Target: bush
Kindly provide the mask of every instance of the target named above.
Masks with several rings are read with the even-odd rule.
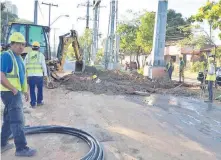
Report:
[[[145,69],[141,68],[137,70],[138,74],[144,75],[142,74],[144,74],[144,70]]]
[[[205,62],[198,62],[200,61],[192,63],[191,70],[192,72],[196,72],[203,71],[205,68]]]

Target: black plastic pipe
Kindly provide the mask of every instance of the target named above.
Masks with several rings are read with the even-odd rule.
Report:
[[[81,139],[87,143],[89,145],[90,149],[88,153],[83,157],[79,160],[104,160],[104,153],[103,149],[101,145],[93,136],[86,132],[78,129],[68,127],[56,126],[37,126],[35,127],[25,127],[25,134],[28,135],[34,134],[49,133],[67,134],[68,135],[75,136]],[[13,137],[11,136],[10,138],[12,139]]]

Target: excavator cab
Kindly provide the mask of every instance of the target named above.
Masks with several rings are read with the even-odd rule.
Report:
[[[27,53],[31,51],[31,46],[34,41],[38,41],[40,44],[40,50],[44,55],[47,61],[51,59],[51,54],[48,37],[48,34],[50,30],[49,27],[45,26],[37,25],[33,24],[15,23],[11,23],[11,24],[8,29],[8,33],[6,35],[6,40],[7,46],[9,43],[9,38],[12,34],[14,32],[19,32],[23,34],[26,40],[26,46],[22,56],[23,58],[25,57]]]

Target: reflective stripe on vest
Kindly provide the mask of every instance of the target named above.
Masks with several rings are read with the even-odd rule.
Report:
[[[30,74],[34,74],[43,73],[43,69],[41,63],[41,53],[37,51],[33,51],[31,52],[27,55],[28,57],[27,56],[26,67],[27,72],[28,76]]]
[[[8,50],[7,53],[11,56],[13,64],[13,67],[11,72],[10,73],[6,73],[6,77],[13,87],[14,86],[17,90],[21,91],[22,89],[22,87],[20,83],[19,71],[17,70],[19,70],[17,62],[15,57],[12,51],[10,50]],[[9,91],[9,89],[5,88],[2,84],[1,86],[1,91]]]

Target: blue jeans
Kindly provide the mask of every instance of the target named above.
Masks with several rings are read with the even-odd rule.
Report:
[[[212,101],[213,99],[213,81],[208,81],[208,88],[209,96],[209,100]]]
[[[1,137],[1,146],[5,146],[6,145],[11,134],[13,135],[16,148],[17,151],[22,150],[27,145],[26,138],[24,132],[24,116],[23,112],[22,93],[18,91],[17,95],[15,95],[10,91],[2,91],[1,94],[1,99],[5,106],[4,110],[3,121]]]
[[[28,77],[28,82],[30,90],[31,103],[30,101],[31,106],[35,106],[37,101],[37,105],[38,104],[42,103],[43,99],[43,76],[39,77],[40,76],[30,76],[32,77]],[[36,101],[36,96],[35,89],[37,85],[37,99]]]
[[[172,74],[173,70],[171,69],[168,70],[169,79],[171,80],[172,78]]]

